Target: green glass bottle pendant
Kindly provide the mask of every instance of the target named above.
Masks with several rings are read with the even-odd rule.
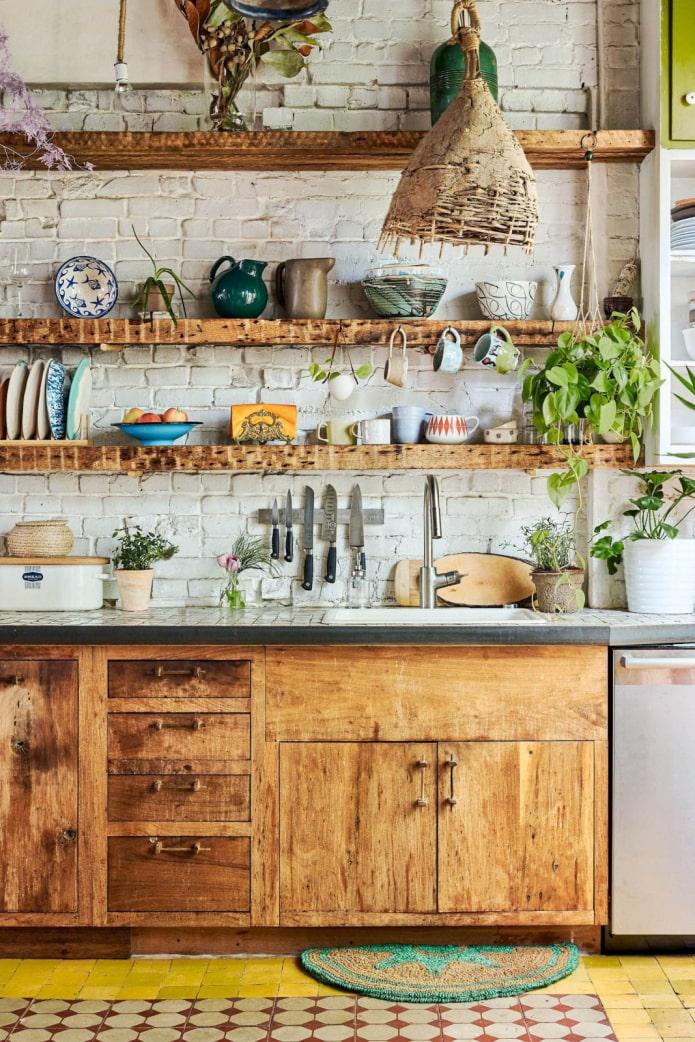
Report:
[[[456,41],[449,40],[437,47],[432,56],[430,70],[430,104],[432,125],[434,125],[458,93],[466,73],[466,57]],[[485,42],[481,40],[479,51],[481,74],[488,86],[495,102],[498,102],[497,62],[494,52]]]

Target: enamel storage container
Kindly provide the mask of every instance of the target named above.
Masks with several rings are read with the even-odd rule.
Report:
[[[18,557],[0,557],[0,611],[76,611],[97,609],[103,606],[103,581],[113,577],[104,569],[109,562],[108,558],[96,557],[32,558]]]

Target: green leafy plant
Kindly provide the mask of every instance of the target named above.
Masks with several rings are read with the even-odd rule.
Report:
[[[663,381],[660,377],[658,360],[652,358],[640,336],[641,320],[635,308],[627,314],[615,313],[607,324],[594,333],[583,335],[573,330],[559,335],[557,348],[550,353],[540,371],[528,372],[535,362],[528,358],[519,370],[523,379],[522,400],[533,405],[533,425],[548,437],[548,443],[561,446],[566,469],[548,477],[548,492],[553,503],[559,507],[572,489],[587,474],[589,464],[572,445],[563,444],[566,427],[584,418],[592,430],[601,435],[612,432],[619,438],[631,442],[635,461],[639,456],[641,442],[646,426],[651,423],[656,393]]]
[[[334,371],[333,366],[336,360],[332,357],[325,360],[322,364],[316,363],[310,364],[308,368],[312,381],[317,382],[327,382],[336,378],[341,375],[339,371]],[[355,369],[350,360],[350,369],[356,383],[361,379],[367,379],[373,371],[373,367],[371,363],[365,363]]]
[[[149,312],[149,298],[153,290],[159,290],[167,311],[176,326],[177,318],[172,306],[171,297],[162,277],[167,276],[173,280],[178,290],[184,317],[187,315],[182,290],[186,291],[195,300],[196,295],[175,273],[171,268],[158,266],[153,256],[138,236],[133,225],[130,226],[139,245],[147,255],[152,263],[153,269],[153,274],[146,278],[139,293],[133,301],[130,307],[137,308],[140,303],[145,314]]]
[[[621,561],[626,542],[646,539],[659,540],[674,539],[678,536],[679,526],[695,508],[695,501],[674,524],[674,513],[683,501],[695,498],[695,479],[685,475],[682,470],[654,471],[643,473],[627,470],[621,472],[637,479],[642,485],[639,495],[628,501],[632,505],[621,515],[632,519],[633,530],[617,540],[609,535],[600,535],[614,522],[606,520],[594,528],[594,539],[590,551],[591,556],[605,561],[609,574],[614,575]],[[676,478],[676,488],[671,496],[667,496],[664,485]]]
[[[529,556],[533,561],[537,570],[544,571],[560,571],[583,566],[583,561],[580,565],[574,562],[582,561],[576,551],[575,530],[572,517],[567,517],[562,520],[556,520],[551,517],[545,517],[526,526],[522,526],[521,531],[525,541],[518,549]]]
[[[154,533],[143,532],[140,525],[129,526],[126,521],[122,528],[117,529],[111,534],[115,538],[120,537],[120,542],[112,556],[112,560],[115,568],[130,571],[149,570],[156,561],[171,559],[178,551],[178,547],[161,536]]]

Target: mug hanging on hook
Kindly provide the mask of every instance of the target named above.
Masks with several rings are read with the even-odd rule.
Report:
[[[461,367],[463,359],[463,353],[460,336],[457,330],[451,326],[447,326],[439,338],[433,360],[433,367],[436,372],[457,373]]]
[[[407,381],[408,365],[408,360],[406,356],[407,339],[406,334],[401,324],[392,332],[389,343],[389,355],[385,363],[384,370],[384,377],[387,382],[399,387],[404,387]],[[399,334],[402,339],[402,354],[394,356],[393,352],[395,340]]]

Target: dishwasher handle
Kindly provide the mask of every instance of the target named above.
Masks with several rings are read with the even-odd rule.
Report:
[[[681,657],[669,654],[650,656],[636,656],[629,653],[625,653],[620,656],[620,665],[626,669],[659,668],[674,669],[695,668],[695,656]]]

